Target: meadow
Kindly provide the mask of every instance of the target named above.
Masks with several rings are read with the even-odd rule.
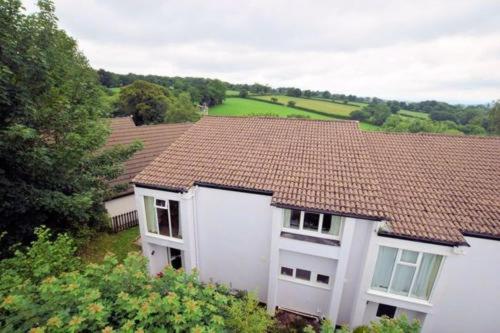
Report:
[[[286,105],[290,101],[294,101],[296,104],[296,106],[310,109],[322,112],[336,116],[345,117],[349,117],[351,112],[359,109],[361,107],[347,104],[341,104],[324,100],[318,99],[311,99],[295,97],[291,97],[287,96],[278,95],[276,96],[251,96],[256,98],[270,101],[272,97],[277,98],[278,102]]]
[[[419,112],[406,110],[401,110],[397,113],[400,115],[407,117],[422,119],[426,120],[430,119],[429,114],[423,112]]]
[[[260,116],[283,117],[296,117],[320,120],[336,120],[333,115],[329,116],[301,110],[294,109],[286,106],[257,101],[257,100],[232,97],[226,99],[223,104],[210,108],[209,115],[220,116]],[[378,126],[365,123],[360,123],[360,127],[361,129],[370,131],[379,130]]]

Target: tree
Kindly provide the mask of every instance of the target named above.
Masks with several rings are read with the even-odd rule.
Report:
[[[367,106],[362,109],[362,110],[371,114],[371,116],[369,120],[372,124],[378,125],[382,125],[391,114],[390,108],[389,107],[386,103],[376,101],[378,102],[373,102]]]
[[[239,97],[244,98],[248,97],[248,91],[246,90],[240,90],[239,95]]]
[[[246,295],[235,298],[227,287],[212,284],[202,285],[195,271],[191,274],[168,267],[156,277],[148,275],[146,259],[141,254],[131,253],[121,264],[112,256],[107,256],[101,264],[83,265],[75,255],[75,247],[71,238],[61,234],[54,242],[48,229],[37,229],[37,241],[25,251],[17,251],[13,258],[0,261],[0,332],[110,332],[115,330],[122,332],[163,332],[168,328],[168,332],[240,332],[249,333],[266,332],[274,322],[254,297]]]
[[[119,97],[117,113],[120,115],[131,115],[136,125],[151,124],[160,123],[164,121],[168,107],[168,99],[169,93],[165,88],[155,84],[140,80],[138,80],[121,90],[120,97]]]
[[[198,120],[201,117],[197,111],[197,107],[192,104],[191,98],[188,93],[181,93],[178,97],[171,99],[170,106],[165,116],[165,122],[168,123],[194,122]]]
[[[350,113],[351,120],[352,119],[362,121],[366,121],[371,116],[370,112],[369,112],[365,110],[356,110]]]
[[[321,98],[330,99],[331,97],[331,93],[328,91],[324,91],[321,96],[323,97]]]
[[[489,112],[489,117],[488,115],[489,121],[489,128],[491,132],[495,134],[500,135],[500,101],[497,101],[493,106]]]
[[[312,91],[310,90],[305,90],[303,93],[304,97],[307,98],[311,98],[312,96]]]
[[[289,88],[286,93],[287,96],[296,97],[300,97],[302,95],[302,91],[298,88]]]
[[[6,256],[10,245],[17,242],[28,242],[31,238],[35,227],[42,224],[50,225],[56,230],[76,230],[103,225],[106,220],[106,213],[103,203],[104,198],[110,193],[106,182],[118,176],[121,170],[121,162],[138,149],[138,144],[128,148],[117,148],[105,151],[101,149],[106,140],[109,129],[103,117],[107,116],[102,108],[96,72],[90,68],[86,59],[78,49],[75,41],[58,28],[53,3],[47,0],[39,2],[39,12],[28,15],[24,14],[19,0],[0,1],[0,199],[0,230],[8,232],[1,240],[0,256]]]
[[[291,107],[295,107],[296,106],[296,102],[291,100],[290,99],[287,103],[287,106]]]
[[[270,99],[272,103],[277,103],[278,102],[278,98],[274,97],[271,97]]]

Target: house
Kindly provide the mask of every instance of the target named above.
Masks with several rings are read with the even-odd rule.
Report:
[[[131,158],[124,163],[124,172],[118,177],[109,183],[113,186],[120,184],[127,185],[126,189],[117,193],[104,203],[110,217],[114,217],[131,212],[136,211],[133,187],[130,182],[139,172],[153,160],[174,141],[184,133],[192,125],[191,123],[150,125],[136,126],[131,117],[119,117],[110,119],[111,133],[105,146],[107,148],[120,144],[127,145],[132,143],[137,140],[143,142],[143,149],[134,154]]]
[[[422,321],[422,332],[497,332],[500,325],[500,165],[500,138],[399,133],[361,132],[354,121],[317,121],[293,119],[212,117],[207,116],[191,127],[134,178],[136,203],[138,208],[144,255],[149,259],[149,270],[154,275],[168,265],[198,270],[202,281],[225,283],[233,288],[254,291],[271,313],[280,308],[331,319],[335,324],[347,324],[354,328],[384,315],[392,317],[402,314]]]

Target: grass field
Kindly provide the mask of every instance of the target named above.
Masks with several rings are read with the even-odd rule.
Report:
[[[339,104],[317,99],[310,99],[294,97],[284,96],[278,95],[280,96],[255,96],[255,98],[269,100],[273,97],[277,98],[278,102],[286,104],[290,101],[294,101],[297,106],[324,112],[329,114],[347,117],[349,116],[351,112],[359,109],[359,107],[350,105]]]
[[[267,103],[249,99],[237,98],[227,98],[223,104],[214,107],[209,110],[209,115],[220,116],[260,116],[283,117],[294,117],[292,116],[306,117],[317,120],[337,120],[335,118],[306,111],[298,110],[284,106]],[[381,129],[377,126],[360,122],[360,128],[369,131],[375,131]]]
[[[229,97],[239,96],[239,91],[233,90],[226,90],[226,91],[225,95]]]
[[[414,118],[425,119],[430,119],[429,116],[429,114],[421,112],[418,112],[406,110],[401,110],[397,113],[403,116]]]
[[[134,242],[139,235],[139,230],[137,226],[117,233],[100,233],[79,249],[79,254],[83,261],[88,263],[93,262],[97,263],[102,261],[105,255],[109,252],[113,253],[120,262],[126,257],[129,252],[136,251],[134,252],[140,251],[140,247],[135,244]]]

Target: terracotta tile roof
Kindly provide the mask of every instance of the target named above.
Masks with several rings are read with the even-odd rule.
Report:
[[[450,244],[461,244],[465,242],[462,233],[500,237],[500,138],[461,137],[438,135],[372,133],[359,131],[357,122],[343,121],[318,121],[271,118],[204,117],[140,173],[133,181],[138,184],[180,191],[185,191],[196,184],[269,192],[275,206],[294,207],[388,221],[388,232],[393,235]]]
[[[424,134],[394,134],[375,132],[364,132],[384,200],[387,207],[386,214],[389,221],[389,230],[391,234],[427,240],[439,240],[444,242],[457,243],[464,242],[463,234],[469,235],[473,234],[500,238],[500,138],[471,137]]]
[[[118,144],[126,145],[138,140],[143,143],[143,149],[136,153],[128,160],[124,164],[124,172],[109,184],[114,185],[125,183],[130,183],[134,177],[172,143],[189,129],[193,124],[189,123],[173,124],[165,124],[136,126],[130,117],[121,117],[119,118],[112,118],[110,123],[111,133],[106,144],[106,148]],[[133,192],[133,188],[132,187],[117,195],[121,195]]]

